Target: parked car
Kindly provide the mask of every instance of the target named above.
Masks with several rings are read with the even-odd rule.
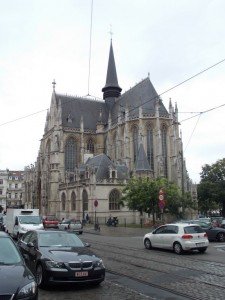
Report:
[[[83,226],[80,220],[70,219],[64,219],[63,221],[58,224],[58,228],[61,230],[67,230],[79,233],[80,234],[84,233],[83,232]]]
[[[191,223],[198,224],[207,234],[209,241],[225,242],[225,229],[220,227],[214,227],[211,223],[210,225],[207,223],[203,222],[198,219],[196,220],[191,220],[185,221],[187,223]]]
[[[43,220],[43,224],[44,228],[58,228],[59,220],[54,216],[45,216],[41,219]]]
[[[144,245],[146,249],[150,249],[154,247],[159,248],[173,250],[176,254],[180,254],[186,251],[190,251],[197,250],[202,253],[206,251],[209,244],[208,240],[207,235],[203,229],[199,225],[193,224],[177,223],[172,224],[166,224],[161,226],[157,228],[152,232],[145,235],[143,239]]]
[[[82,283],[91,284],[100,284],[105,278],[105,268],[101,259],[98,257],[88,248],[89,244],[83,243],[77,235],[71,232],[55,230],[50,231],[44,230],[38,230],[36,231],[29,231],[19,240],[18,245],[21,251],[26,258],[27,264],[36,276],[38,286],[43,287],[50,284],[63,284],[67,283],[74,284]]]
[[[0,231],[0,299],[11,299],[15,300],[20,299],[31,300],[38,299],[38,291],[37,286],[34,275],[31,272],[26,265],[24,260],[16,245],[12,239],[7,233]]]

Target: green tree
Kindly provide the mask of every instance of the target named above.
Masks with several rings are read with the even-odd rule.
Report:
[[[225,158],[222,159],[217,161],[211,165],[207,164],[202,167],[202,172],[200,173],[201,179],[200,183],[197,190],[198,192],[198,196],[199,210],[204,213],[208,213],[213,210],[222,209],[222,214],[225,218]]]
[[[183,216],[181,216],[180,208],[190,206],[190,198],[187,194],[182,198],[181,191],[175,184],[170,182],[164,178],[159,178],[152,180],[147,179],[149,178],[132,178],[128,183],[123,190],[123,195],[122,199],[123,205],[125,202],[129,209],[139,211],[141,215],[145,212],[149,214],[160,213],[158,204],[159,191],[162,187],[165,194],[165,211],[178,218]]]

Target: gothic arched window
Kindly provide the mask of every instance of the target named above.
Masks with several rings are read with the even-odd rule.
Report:
[[[73,191],[71,195],[71,209],[72,211],[76,210],[76,195],[74,191]]]
[[[61,203],[62,211],[65,211],[66,209],[66,197],[64,192],[61,197]]]
[[[83,216],[84,214],[84,212],[87,211],[88,211],[88,195],[86,190],[83,190],[82,196],[82,200],[83,208],[82,206],[83,211]]]
[[[114,189],[110,192],[109,197],[109,210],[119,210],[120,208],[119,202],[120,198],[120,192],[118,190]]]
[[[136,162],[138,151],[138,128],[135,126],[133,129],[133,155],[134,163]]]
[[[112,159],[116,160],[117,158],[117,135],[116,132],[113,136],[112,143]]]
[[[69,138],[66,142],[65,149],[65,170],[67,171],[71,171],[73,172],[77,164],[77,146],[75,140],[73,138]]]
[[[168,173],[167,164],[167,131],[165,126],[163,126],[161,130],[162,142],[162,150],[163,166],[163,174],[166,178]]]
[[[94,144],[92,139],[89,139],[87,143],[87,149],[90,153],[94,153]]]
[[[154,170],[154,160],[153,143],[153,131],[151,127],[148,127],[147,130],[147,156],[150,167],[153,172]]]

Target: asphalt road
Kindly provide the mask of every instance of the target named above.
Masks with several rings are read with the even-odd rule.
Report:
[[[224,299],[225,273],[225,244],[215,243],[210,243],[206,253],[202,254],[198,253],[187,254],[179,256],[169,251],[153,250],[149,251],[144,249],[142,241],[143,236],[148,230],[143,229],[141,230],[133,231],[115,228],[102,229],[100,233],[90,230],[86,230],[80,238],[84,241],[91,243],[91,249],[103,258],[107,271],[105,281],[98,287],[72,287],[66,286],[49,288],[46,290],[39,290],[39,299],[95,299],[111,299],[115,300],[124,299],[148,299],[171,300],[200,299],[204,300],[217,299]]]

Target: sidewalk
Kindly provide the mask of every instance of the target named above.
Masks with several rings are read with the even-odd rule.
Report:
[[[86,224],[83,228],[83,232],[106,236],[143,236],[147,233],[152,231],[152,228],[146,227],[140,228],[120,227],[121,226],[115,227],[103,225],[100,225],[100,231],[96,231],[94,228],[94,224]]]

